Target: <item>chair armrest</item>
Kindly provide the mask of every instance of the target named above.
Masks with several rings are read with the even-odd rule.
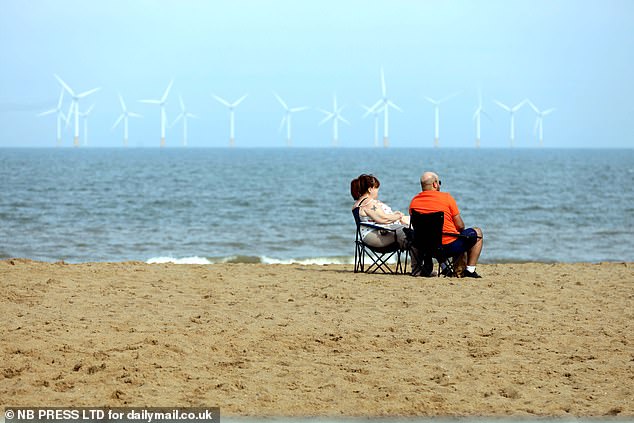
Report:
[[[396,232],[396,229],[391,228],[387,228],[370,223],[365,222],[361,222],[360,225],[366,227],[373,229],[380,230],[381,230],[392,232]]]

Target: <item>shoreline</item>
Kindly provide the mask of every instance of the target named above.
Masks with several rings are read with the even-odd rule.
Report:
[[[351,265],[244,264],[177,265],[136,262],[50,263],[21,259],[0,260],[0,303],[6,317],[0,324],[2,338],[0,396],[10,406],[219,406],[223,417],[420,417],[493,416],[518,418],[634,416],[634,263],[531,263],[478,265],[481,280],[354,274]]]

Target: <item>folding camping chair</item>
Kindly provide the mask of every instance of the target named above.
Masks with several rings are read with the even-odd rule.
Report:
[[[443,235],[465,238],[470,237],[456,233],[443,233],[444,215],[443,211],[423,214],[412,210],[410,213],[411,225],[414,231],[413,249],[412,254],[417,250],[417,263],[418,269],[413,269],[412,273],[423,271],[430,274],[433,269],[433,264],[432,259],[436,259],[438,263],[438,276],[442,275],[446,276],[455,274],[454,263],[455,257],[446,256],[442,247],[442,239]],[[431,264],[431,268],[424,269],[425,263]],[[442,262],[446,265],[445,270],[441,269]]]
[[[358,272],[375,273],[379,271],[392,274],[405,273],[407,265],[408,251],[404,250],[404,263],[401,259],[403,251],[399,246],[395,229],[389,229],[366,222],[361,222],[359,212],[359,207],[355,207],[352,211],[356,225],[355,254],[354,273]],[[390,232],[394,235],[394,241],[390,244],[383,247],[373,247],[364,242],[361,233],[361,226]],[[396,257],[396,264],[392,265],[388,262],[392,257]],[[370,265],[366,268],[366,258],[371,261]]]

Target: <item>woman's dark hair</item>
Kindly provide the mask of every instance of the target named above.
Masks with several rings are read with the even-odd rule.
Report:
[[[354,200],[358,200],[361,196],[367,193],[370,188],[379,188],[380,184],[379,180],[371,174],[363,174],[351,181],[351,194]]]

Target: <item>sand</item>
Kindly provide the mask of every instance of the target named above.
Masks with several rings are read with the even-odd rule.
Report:
[[[351,265],[318,266],[237,264],[191,265],[128,263],[91,263],[72,265],[15,259],[0,261],[1,350],[0,355],[0,406],[170,406],[218,406],[225,416],[634,416],[634,263],[573,264],[506,264],[478,266],[482,279],[476,280],[354,274]]]

